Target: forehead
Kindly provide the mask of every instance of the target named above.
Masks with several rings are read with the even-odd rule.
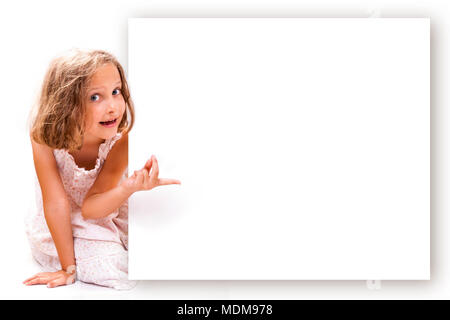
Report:
[[[110,63],[107,64],[102,66],[97,69],[97,70],[91,78],[88,84],[88,88],[93,88],[105,86],[114,84],[121,81],[120,74],[117,68],[114,64]]]

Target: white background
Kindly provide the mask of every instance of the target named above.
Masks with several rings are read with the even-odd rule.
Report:
[[[186,299],[208,298],[213,299],[331,299],[335,298],[348,299],[417,299],[450,299],[448,193],[448,35],[448,23],[450,16],[446,1],[216,1],[166,1],[79,1],[70,3],[55,1],[18,1],[2,3],[0,14],[0,33],[2,44],[0,56],[2,99],[3,113],[5,120],[1,128],[2,145],[3,149],[0,157],[2,172],[0,188],[3,205],[3,226],[0,238],[2,257],[0,271],[2,275],[0,298],[113,298]],[[159,17],[165,17],[427,17],[431,18],[431,258],[431,281],[383,281],[381,290],[367,290],[365,281],[143,281],[132,292],[118,292],[102,288],[74,286],[52,289],[41,287],[28,288],[21,285],[23,279],[32,275],[37,269],[32,267],[23,227],[23,218],[33,194],[32,174],[33,170],[30,150],[25,130],[25,124],[27,113],[41,82],[48,63],[57,53],[70,47],[97,48],[108,50],[115,54],[127,70],[127,20],[131,17]]]
[[[429,19],[351,19],[175,18],[129,19],[129,79],[136,105],[136,124],[130,135],[129,166],[132,170],[141,168],[149,157],[149,150],[159,158],[161,177],[176,177],[182,181],[182,186],[169,186],[135,194],[129,199],[130,221],[129,275],[131,279],[164,280],[356,280],[366,279],[415,280],[429,279],[429,222],[430,218],[429,113]]]

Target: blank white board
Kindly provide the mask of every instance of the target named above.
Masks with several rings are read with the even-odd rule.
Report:
[[[343,280],[371,279],[425,280],[430,278],[430,24],[428,19],[310,19],[288,18],[150,18],[129,20],[129,82],[136,109],[136,123],[130,134],[129,151],[129,172],[142,168],[152,153],[159,159],[160,177],[180,179],[183,184],[162,187],[136,193],[129,198],[129,279],[168,280]]]

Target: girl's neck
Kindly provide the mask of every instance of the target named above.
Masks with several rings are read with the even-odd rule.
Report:
[[[105,142],[105,139],[102,139],[94,136],[90,136],[86,134],[85,133],[83,140],[83,144],[81,149],[98,149],[101,144]]]
[[[95,166],[97,161],[99,149],[101,144],[106,141],[104,139],[98,138],[91,136],[85,135],[83,138],[83,145],[80,150],[69,152],[72,156],[76,164],[79,168],[83,168],[87,170],[92,170]]]
[[[98,138],[86,135],[83,138],[83,144],[81,149],[70,153],[72,156],[76,165],[81,168],[83,168],[86,170],[91,170],[95,168],[98,156],[99,150],[100,145],[106,140],[104,139]]]

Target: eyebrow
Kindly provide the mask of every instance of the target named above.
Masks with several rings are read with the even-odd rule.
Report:
[[[88,88],[88,90],[89,92],[95,90],[102,89],[100,88],[105,88],[104,86],[100,86],[98,87]],[[114,84],[115,85],[121,84],[121,81],[119,81]]]

